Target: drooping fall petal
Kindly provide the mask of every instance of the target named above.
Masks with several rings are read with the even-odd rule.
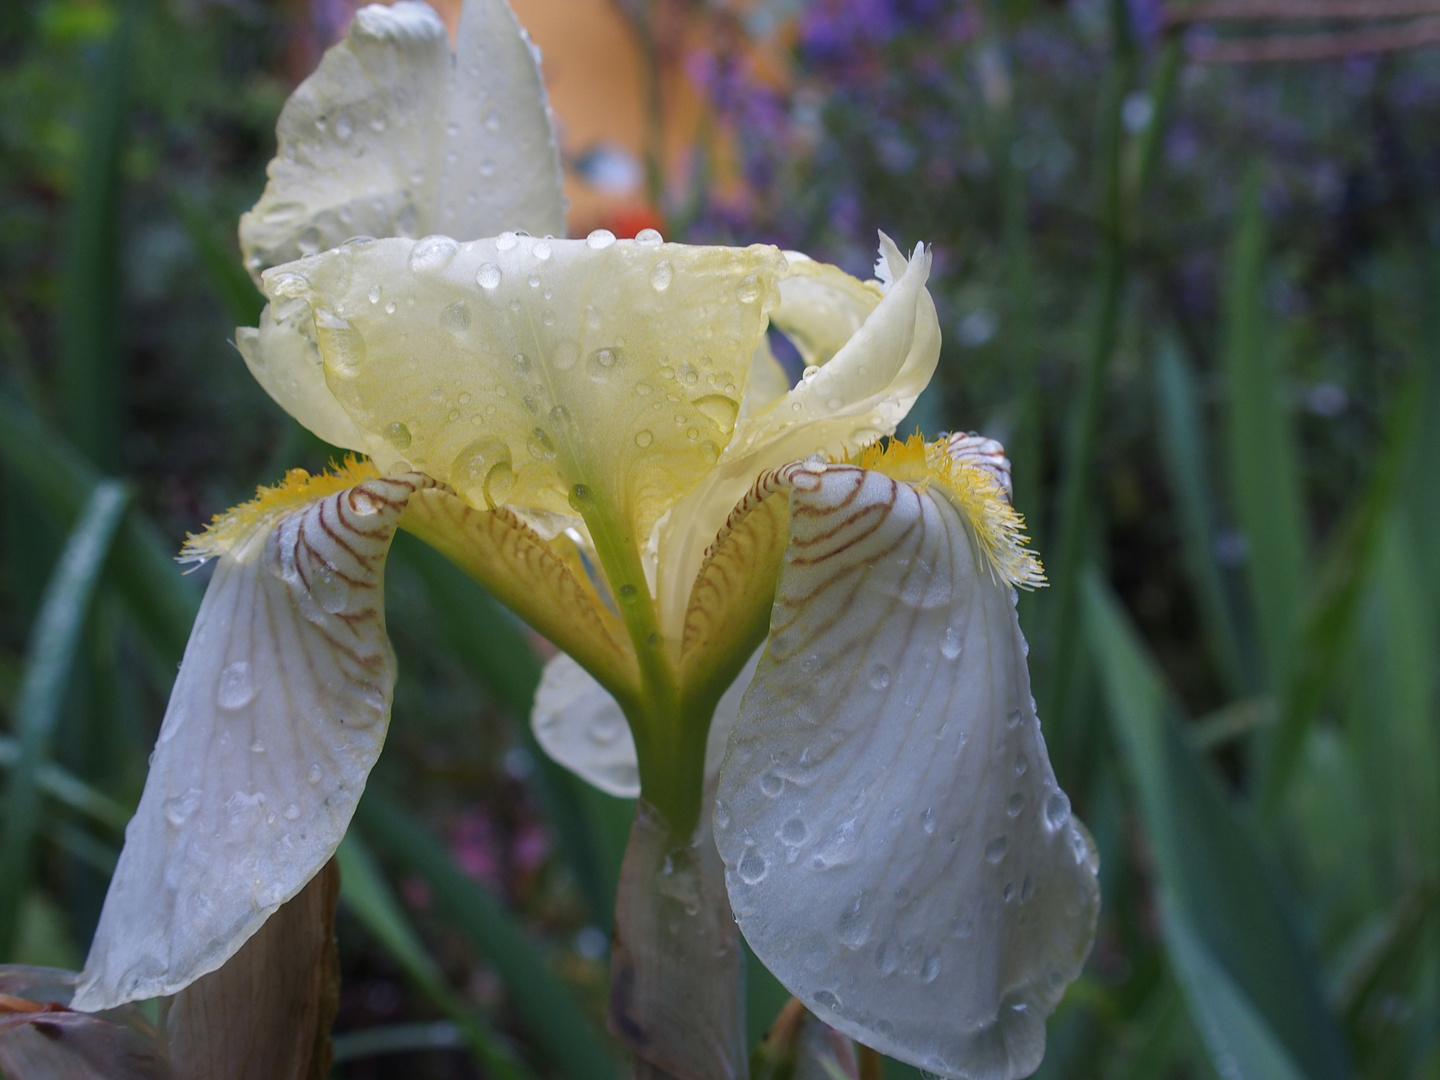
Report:
[[[174,1075],[158,1032],[138,1009],[127,1005],[100,1015],[70,1011],[67,1006],[74,990],[75,973],[54,969],[0,965],[0,1072],[11,1080],[173,1080]]]
[[[222,518],[191,546],[193,555],[219,555],[166,712],[139,807],[131,822],[74,1004],[87,1011],[176,992],[229,959],[283,902],[296,895],[335,852],[385,739],[396,667],[383,622],[383,565],[393,533],[412,494],[434,482],[419,475],[367,478],[359,473],[309,480],[302,476]]]
[[[819,463],[791,467],[790,534],[766,651],[744,700],[722,769],[714,822],[731,900],[744,935],[766,966],[826,1023],[883,1052],[949,1077],[1006,1078],[1029,1075],[1044,1053],[1044,1021],[1088,954],[1099,906],[1094,847],[1055,782],[1036,717],[1005,559],[996,559],[983,500],[998,498],[995,480],[985,477],[973,491],[948,492],[940,479],[920,489],[872,470]]]

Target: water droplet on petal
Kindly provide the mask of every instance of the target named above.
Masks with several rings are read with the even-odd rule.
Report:
[[[1047,798],[1044,809],[1045,822],[1051,830],[1058,830],[1069,820],[1071,813],[1071,805],[1067,795],[1062,791],[1056,790]]]
[[[646,228],[637,233],[635,239],[637,243],[643,246],[655,246],[663,243],[663,237],[658,231],[652,228]]]
[[[869,679],[870,686],[876,690],[884,690],[890,685],[891,677],[889,669],[883,664],[875,664],[871,671]]]
[[[1018,816],[1023,811],[1025,800],[1023,794],[1017,792],[1010,795],[1006,803],[1006,809],[1007,815],[1013,818]]]
[[[342,141],[348,140],[353,132],[353,123],[347,116],[341,115],[337,120],[335,124],[335,133],[338,139]]]
[[[289,821],[296,821],[300,816],[301,812],[297,804],[291,803],[286,808],[283,813],[284,818]]]
[[[484,124],[488,131],[498,131],[500,127],[500,115],[498,109],[491,108],[487,113],[484,120]]]
[[[551,245],[546,241],[542,240],[535,243],[533,247],[532,252],[536,259],[543,261],[550,259],[552,252]]]
[[[766,875],[768,869],[765,858],[752,848],[741,859],[737,868],[740,878],[747,884],[754,885],[761,881]]]
[[[314,785],[319,783],[322,778],[323,774],[321,767],[318,763],[312,763],[307,774],[307,779],[310,784]]]
[[[769,797],[777,797],[784,788],[784,779],[772,771],[767,771],[759,778],[759,785],[762,793]]]
[[[481,265],[477,272],[476,281],[481,287],[487,290],[492,290],[498,287],[502,276],[500,268],[494,263],[486,262]]]
[[[644,449],[652,445],[653,441],[653,433],[647,429],[643,429],[634,435],[634,441],[637,447]]]
[[[615,243],[616,237],[611,231],[602,228],[594,230],[587,235],[586,242],[588,247],[593,250],[601,250],[609,247]]]
[[[650,285],[657,291],[663,291],[668,288],[674,278],[673,264],[668,260],[660,260],[653,269],[650,276]]]
[[[450,332],[457,335],[463,334],[468,330],[471,323],[471,314],[467,304],[463,301],[456,301],[445,308],[442,312],[440,318],[440,326]]]
[[[412,437],[408,428],[404,423],[396,421],[386,426],[383,430],[383,437],[395,448],[403,451],[411,445]]]
[[[429,272],[441,269],[448,265],[458,251],[459,245],[451,238],[439,235],[433,235],[418,241],[412,250],[409,259],[409,267],[414,272]]]
[[[197,788],[191,788],[182,794],[169,796],[163,803],[163,811],[166,818],[172,826],[179,828],[191,817],[202,801],[203,792]]]
[[[811,383],[819,374],[821,369],[815,365],[809,365],[802,371],[802,381],[807,384]]]
[[[368,300],[372,305],[378,303],[382,294],[382,288],[378,284],[373,286],[368,293]]]
[[[1008,841],[1006,837],[1001,836],[995,838],[988,842],[985,848],[985,857],[990,864],[998,864],[1005,856],[1008,850]]]
[[[797,818],[792,818],[784,823],[780,830],[780,837],[783,843],[792,847],[802,845],[809,835],[809,829],[803,821]]]
[[[350,600],[350,589],[344,578],[328,567],[322,567],[312,579],[310,592],[317,605],[324,611],[331,614],[336,614],[345,609]]]
[[[498,236],[495,243],[497,251],[502,252],[511,250],[518,244],[518,237],[515,232],[505,231]]]
[[[235,661],[226,666],[221,673],[217,693],[217,703],[222,709],[235,710],[245,707],[255,696],[256,690],[251,673],[251,665],[246,661]]]
[[[759,276],[755,274],[749,274],[736,286],[735,293],[740,302],[748,304],[756,301],[762,293],[762,287]]]
[[[1021,777],[1028,769],[1028,761],[1023,754],[1017,754],[1014,764],[1014,774]]]
[[[951,626],[946,628],[941,646],[941,653],[946,659],[953,660],[959,657],[963,648],[961,634],[956,627]]]
[[[738,402],[723,395],[711,394],[702,397],[695,401],[695,407],[716,425],[722,433],[728,435],[733,431],[739,408]]]
[[[921,981],[926,984],[934,982],[941,970],[941,957],[938,950],[930,954],[924,962],[919,975]]]

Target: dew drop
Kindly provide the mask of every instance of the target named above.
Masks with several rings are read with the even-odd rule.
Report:
[[[384,307],[385,313],[392,315],[396,312],[397,306],[394,301],[387,301]]]
[[[919,973],[920,981],[927,984],[934,982],[941,972],[941,957],[938,949],[927,957]]]
[[[1045,823],[1053,830],[1059,829],[1069,820],[1071,813],[1071,805],[1067,795],[1062,791],[1056,790],[1047,798],[1044,809]]]
[[[456,301],[445,308],[440,314],[440,326],[453,334],[459,335],[464,334],[468,329],[471,323],[471,314],[467,304],[463,301]]]
[[[283,812],[284,818],[289,821],[296,821],[300,816],[301,812],[297,804],[290,803]]]
[[[481,287],[487,290],[493,290],[499,286],[502,275],[500,268],[494,263],[486,262],[481,265],[477,272],[476,281]]]
[[[757,274],[751,274],[744,277],[736,287],[735,292],[738,301],[746,304],[753,303],[761,296],[762,286]]]
[[[347,116],[341,115],[337,120],[335,124],[335,133],[338,139],[342,141],[348,140],[353,133],[353,123]]]
[[[984,851],[987,861],[992,864],[998,864],[1005,856],[1008,850],[1008,841],[1006,837],[1002,836],[993,839],[987,843]]]
[[[314,785],[319,783],[322,778],[323,774],[321,767],[318,763],[312,763],[307,774],[307,779],[310,784]]]
[[[531,271],[527,277],[527,283],[530,288],[539,288],[541,281],[539,273],[535,271]],[[519,308],[519,302],[512,300],[511,305],[512,311],[518,312]]]
[[[784,780],[777,774],[771,771],[767,771],[759,778],[759,786],[763,794],[773,798],[780,794],[784,786]]]
[[[615,243],[616,237],[611,231],[602,228],[594,230],[588,234],[586,241],[587,247],[593,250],[601,250],[609,247]]]
[[[518,237],[516,233],[509,231],[504,231],[497,238],[495,244],[497,251],[504,252],[511,250],[516,247],[518,241]]]
[[[928,807],[921,813],[921,822],[923,831],[928,835],[933,835],[936,828],[935,816],[933,808]]]
[[[531,370],[531,366],[529,361],[525,354],[517,352],[512,358],[514,369],[517,375],[522,378],[528,377]]]
[[[650,276],[650,285],[657,291],[663,291],[668,288],[674,278],[673,264],[668,260],[661,260],[654,267]]]
[[[900,947],[895,937],[887,937],[876,952],[876,968],[881,976],[889,976],[898,969],[900,957]]]
[[[786,845],[794,847],[803,844],[809,834],[808,828],[804,822],[796,817],[785,822],[780,831],[780,838]]]
[[[552,460],[555,456],[555,449],[549,438],[541,428],[535,428],[527,442],[527,448],[532,457],[538,461]]]
[[[381,298],[382,292],[381,286],[377,284],[371,287],[368,293],[368,299],[371,304],[377,304]]]
[[[367,349],[363,337],[349,322],[325,311],[316,311],[315,316],[317,338],[326,367],[336,375],[343,378],[352,378],[358,375],[367,358]]]
[[[658,231],[652,228],[646,228],[636,234],[635,241],[642,246],[655,246],[663,243],[663,237]]]
[[[543,310],[541,318],[542,324],[547,327],[551,327],[555,325],[557,317],[553,309],[548,308]]]
[[[643,429],[634,436],[635,445],[641,449],[645,449],[651,446],[653,442],[653,433],[647,429]]]
[[[885,690],[890,685],[891,677],[889,669],[883,664],[875,664],[871,670],[869,677],[869,685],[876,690]]]
[[[172,826],[179,828],[192,816],[202,801],[203,792],[197,788],[190,788],[184,793],[171,796],[163,801],[163,811],[166,818]]]
[[[851,948],[862,948],[870,938],[872,918],[866,908],[866,897],[863,891],[856,895],[853,901],[842,912],[836,924],[836,932],[841,943]]]
[[[733,431],[740,405],[731,398],[716,394],[702,396],[694,402],[695,407],[716,425],[722,434],[728,435]]]
[[[509,445],[501,439],[479,439],[469,444],[457,454],[451,465],[450,478],[460,496],[473,506],[496,506],[503,502],[514,482],[511,451]]]
[[[1015,760],[1013,769],[1016,776],[1022,776],[1028,769],[1028,761],[1023,754],[1018,754]]]
[[[731,818],[727,807],[722,801],[717,800],[715,804],[714,815],[714,821],[716,828],[723,830],[729,827]]]
[[[1019,899],[1022,904],[1026,903],[1031,899],[1034,889],[1033,875],[1027,873],[1022,883]]]
[[[1012,818],[1018,817],[1022,813],[1025,803],[1025,799],[1023,794],[1016,792],[1009,796],[1006,803],[1006,814]]]
[[[820,368],[815,365],[809,365],[802,371],[802,381],[807,384],[811,383],[820,374]]]
[[[542,240],[535,243],[532,249],[532,253],[537,260],[546,261],[550,259],[553,252],[550,244],[546,240]]]
[[[1023,717],[1022,712],[1018,709],[1014,709],[1007,714],[1006,721],[1007,727],[1012,728],[1018,726]]]
[[[383,437],[395,448],[403,451],[411,445],[412,437],[408,427],[403,423],[398,421],[389,424],[383,430]]]
[[[222,709],[235,710],[242,708],[255,697],[256,690],[251,673],[251,665],[246,661],[235,661],[226,666],[221,673],[217,693],[217,703]]]
[[[487,130],[494,132],[499,130],[501,121],[498,109],[491,108],[487,113],[484,120],[484,124]]]
[[[959,657],[963,649],[961,635],[958,629],[952,626],[946,628],[941,646],[941,653],[946,659],[953,660]]]
[[[829,990],[820,990],[814,994],[816,1005],[821,1005],[833,1011],[837,1011],[840,1007],[841,1003],[837,994]]]
[[[327,567],[320,570],[312,579],[310,592],[317,605],[324,611],[331,614],[337,614],[345,609],[350,599],[350,589],[343,577]]]
[[[766,875],[768,868],[764,857],[754,850],[750,848],[740,861],[737,869],[742,880],[747,884],[753,885],[759,883]]]
[[[433,235],[418,241],[412,249],[409,259],[409,268],[416,273],[437,271],[448,265],[458,251],[458,244],[451,238],[439,235]]]
[[[578,513],[582,515],[591,502],[591,491],[586,485],[577,483],[571,487],[568,499],[570,507]]]

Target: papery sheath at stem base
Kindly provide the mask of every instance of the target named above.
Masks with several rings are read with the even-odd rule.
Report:
[[[610,1030],[636,1057],[634,1077],[649,1080],[739,1080],[746,1076],[742,957],[738,934],[725,891],[724,868],[715,849],[707,818],[686,843],[676,838],[659,811],[643,799],[639,803],[621,870],[611,964]]]

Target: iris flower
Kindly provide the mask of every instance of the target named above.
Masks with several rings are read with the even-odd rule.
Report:
[[[361,454],[324,476],[295,471],[189,540],[183,557],[215,563],[74,1004],[91,1010],[175,992],[223,963],[334,854],[386,737],[396,668],[384,626],[383,567],[395,529],[405,528],[437,548],[562,650],[548,668],[535,714],[542,741],[565,764],[610,790],[641,795],[616,946],[640,953],[646,894],[715,908],[704,881],[667,885],[666,844],[720,858],[733,917],[761,961],[825,1023],[882,1051],[950,1076],[1022,1076],[1039,1064],[1046,1017],[1088,954],[1098,905],[1094,849],[1054,780],[1034,710],[1014,593],[1042,580],[1008,500],[1008,463],[987,439],[890,439],[933,373],[941,345],[923,245],[906,254],[883,236],[873,282],[777,248],[665,244],[656,233],[563,240],[559,165],[535,53],[502,0],[466,0],[454,52],[442,22],[421,3],[366,8],[285,107],[267,191],[241,224],[243,254],[270,302],[257,328],[236,333],[245,362],[278,404],[323,439]],[[789,336],[807,365],[794,386],[767,346],[771,329]],[[633,1047],[648,1040],[631,995],[611,1021]],[[663,842],[645,855],[647,828]]]

